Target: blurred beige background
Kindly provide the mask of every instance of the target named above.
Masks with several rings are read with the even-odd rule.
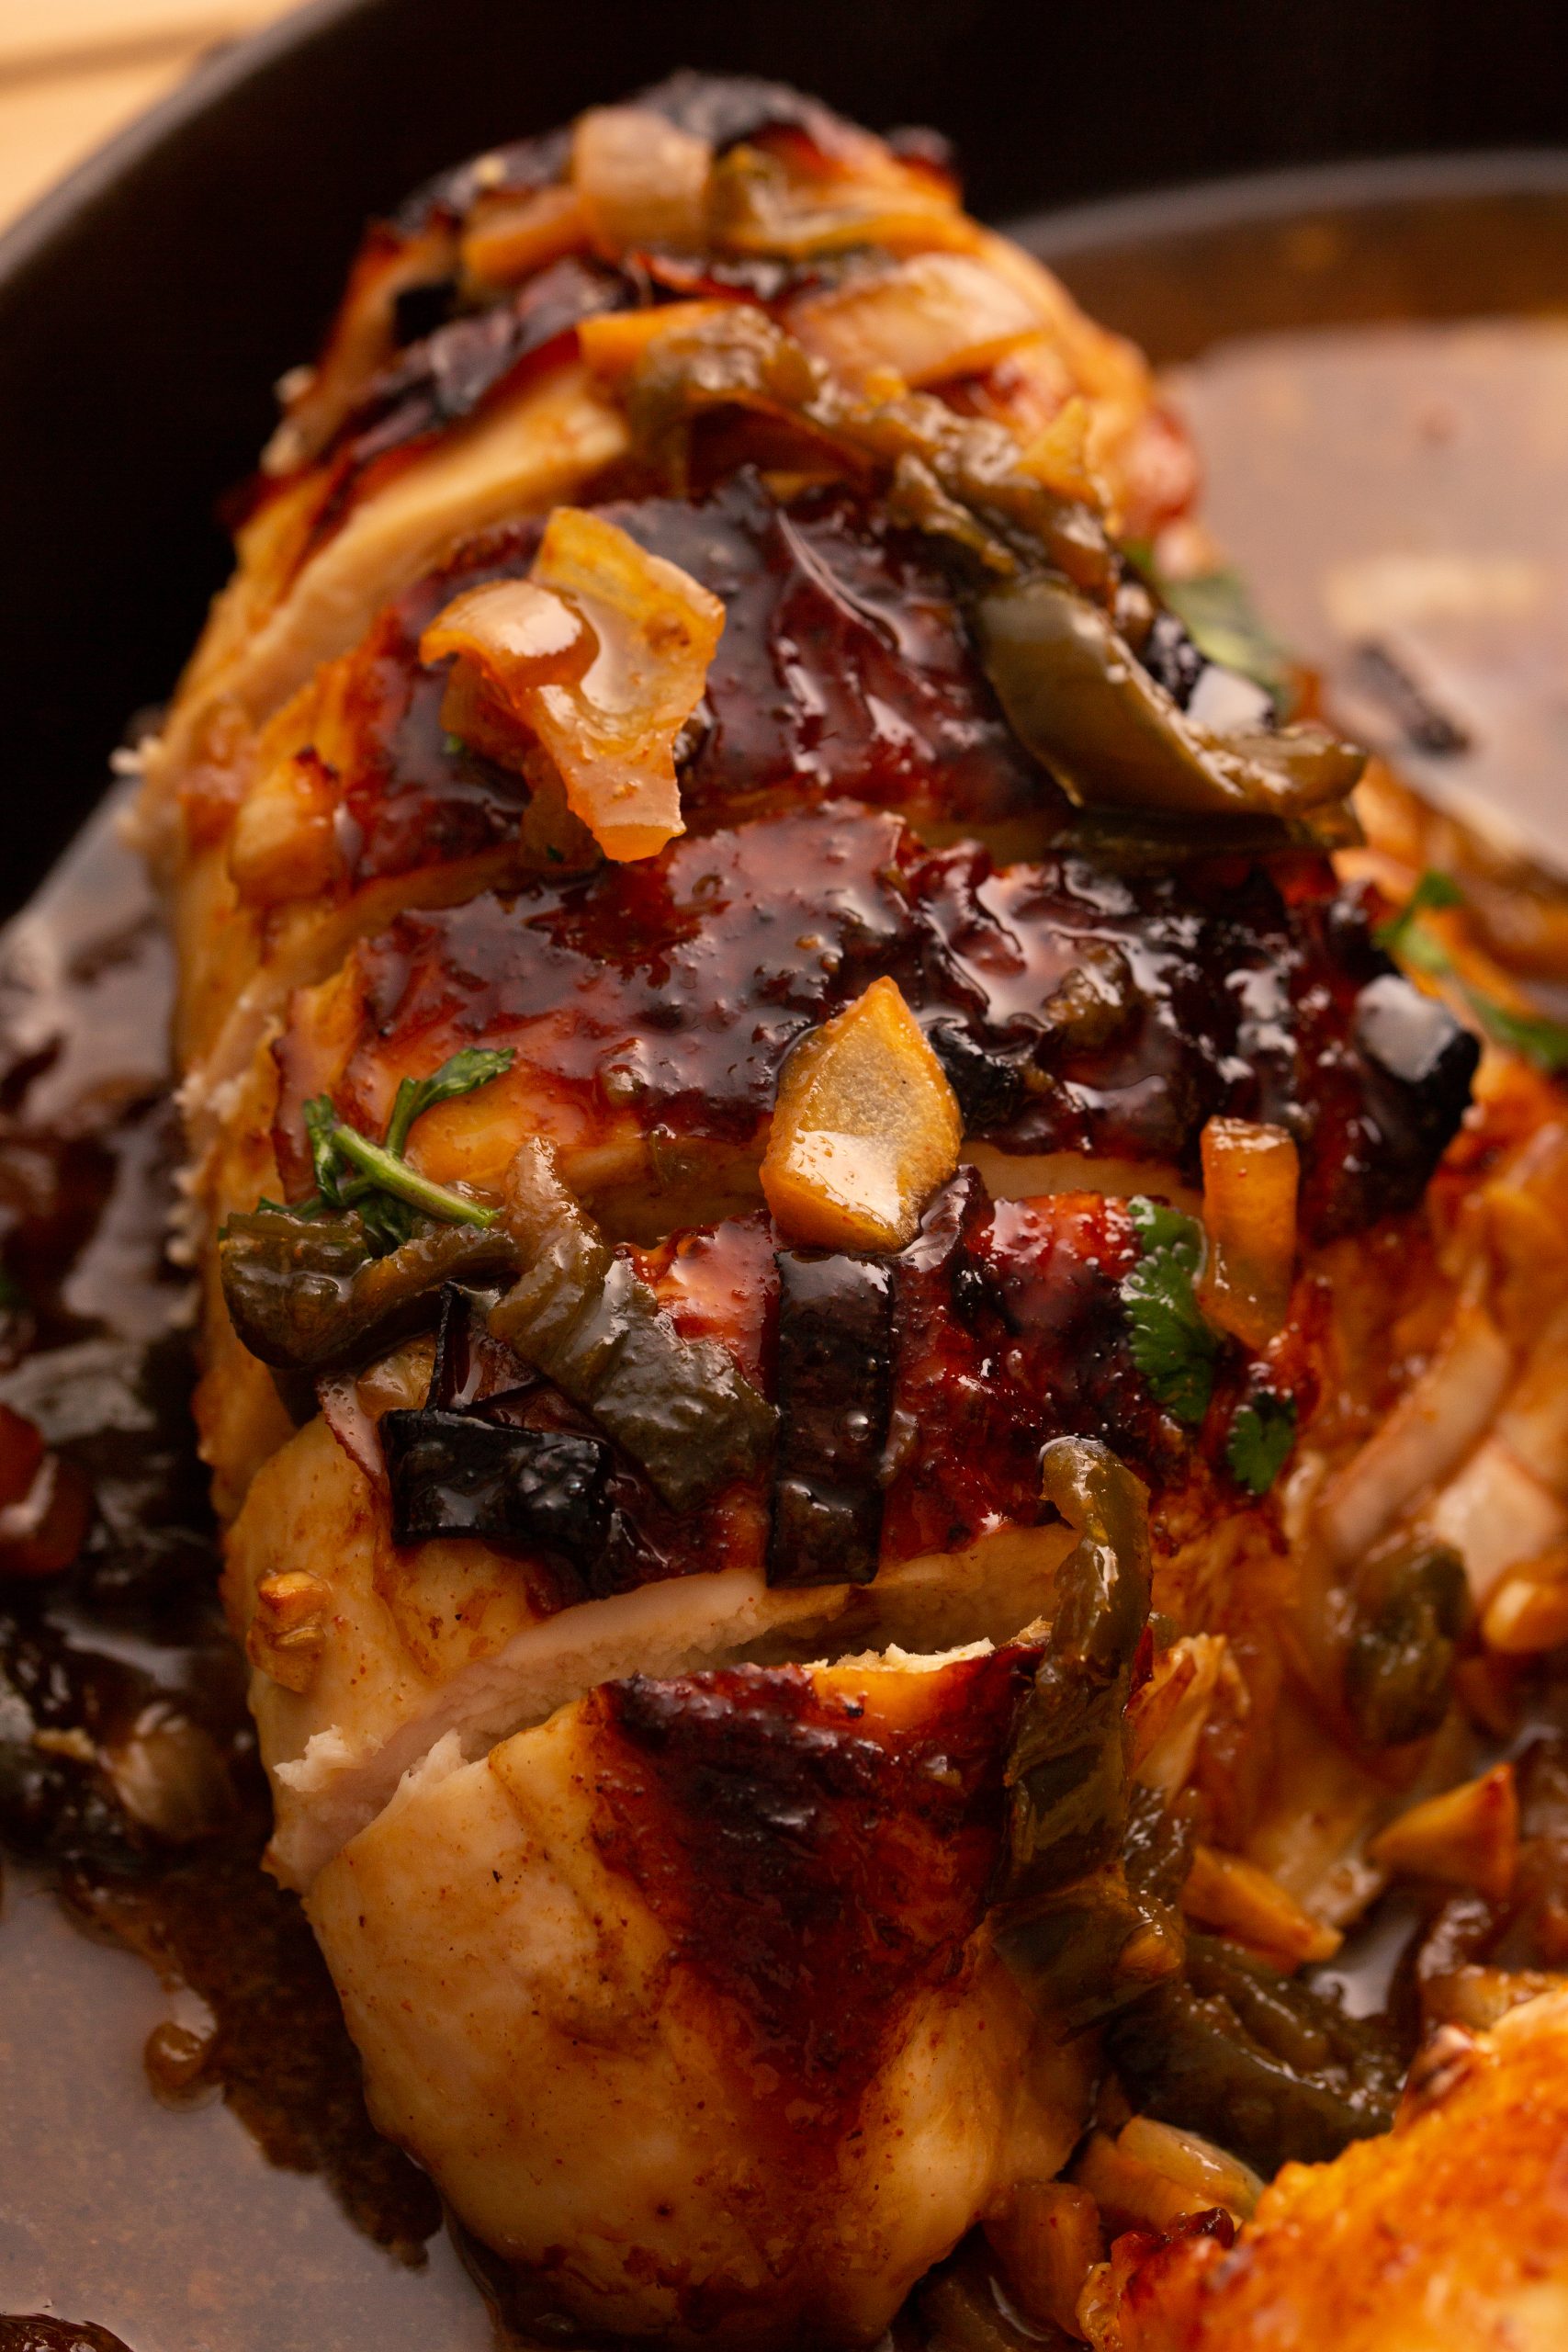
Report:
[[[0,228],[107,138],[165,92],[210,48],[285,13],[292,0],[0,0]]]

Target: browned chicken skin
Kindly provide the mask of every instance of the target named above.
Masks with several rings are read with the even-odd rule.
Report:
[[[1269,2192],[1255,2268],[1180,2228],[1208,2208],[1245,2219],[1263,2170],[1385,2132],[1408,2052],[1302,1981],[1395,1873],[1465,1867],[1506,1893],[1518,1840],[1511,1764],[1484,1779],[1475,1734],[1502,1656],[1550,1618],[1553,1550],[1567,1543],[1568,1127],[1555,1086],[1398,970],[1382,931],[1411,876],[1345,820],[1358,756],[1205,654],[1130,553],[1187,511],[1195,469],[1137,354],[1083,317],[1040,266],[963,215],[947,168],[768,85],[687,77],[438,180],[367,239],[319,365],[296,379],[239,535],[240,559],[148,762],[142,819],[177,930],[192,1244],[208,1273],[199,1428],[229,1530],[225,1587],[276,1804],[272,1867],[303,1894],[365,2061],[370,2105],[551,2321],[692,2346],[873,2345],[919,2279],[980,2222],[1026,2317],[1111,2347],[1217,2343],[1246,2277],[1295,2265],[1288,2212],[1353,2173],[1400,2205],[1398,2141]],[[1462,1006],[1487,973],[1445,912]]]

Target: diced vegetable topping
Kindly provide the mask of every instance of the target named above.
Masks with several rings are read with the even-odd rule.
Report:
[[[1145,1993],[1180,1967],[1180,1923],[1158,1896],[1130,1883],[1122,1852],[1130,1813],[1124,1724],[1134,1659],[1147,1618],[1151,1587],[1146,1492],[1106,1447],[1088,1440],[1060,1439],[1046,1446],[1043,1458],[1043,1496],[1077,1533],[1077,1545],[1058,1572],[1055,1604],[1030,1694],[1020,1708],[1007,1774],[1010,1795],[1008,1867],[998,1925],[998,1949],[1033,1998],[1064,2030],[1072,2030]]]
[[[1469,1584],[1460,1555],[1444,1544],[1416,1540],[1373,1555],[1359,1570],[1352,1593],[1352,1618],[1344,1674],[1345,1702],[1358,1738],[1372,1749],[1403,1745],[1436,1731],[1448,1709],[1456,1652],[1472,1613]]]
[[[1373,2136],[1390,2128],[1404,2069],[1403,2058],[1384,2026],[1347,2015],[1331,1997],[1284,1976],[1219,1938],[1191,1933],[1182,1982],[1162,1987],[1113,2019],[1108,2035],[1111,2052],[1128,2092],[1155,2117],[1215,2138],[1269,2177],[1285,2161],[1327,2162],[1354,2139]]]
[[[867,1258],[780,1251],[776,1259],[780,1281],[777,1387],[780,1420],[768,1561],[768,1580],[775,1586],[870,1582],[877,1571],[883,1507],[882,1458],[890,1408],[894,1278],[890,1266]]]
[[[612,859],[650,857],[683,829],[674,757],[675,741],[700,700],[724,625],[722,602],[674,564],[648,553],[618,526],[592,512],[561,506],[552,512],[527,582],[499,582],[465,592],[424,631],[420,657],[428,663],[456,654],[459,695],[465,665],[479,677],[488,702],[486,748],[494,750],[496,708],[526,742],[541,743],[561,775],[570,807]]]
[[[1284,1128],[1236,1119],[1218,1118],[1208,1120],[1200,1137],[1204,1189],[1203,1218],[1209,1247],[1201,1296],[1204,1315],[1253,1350],[1261,1349],[1282,1327],[1288,1311],[1295,1259],[1299,1158],[1294,1141]]]
[[[1314,726],[1222,735],[1197,723],[1137,660],[1108,613],[1061,581],[1035,574],[1012,580],[985,592],[976,605],[976,625],[985,664],[1015,731],[1076,804],[1085,809],[1148,812],[1177,818],[1257,815],[1291,819],[1344,798],[1362,774],[1366,754]]]
[[[328,1216],[265,1205],[230,1217],[220,1239],[220,1261],[225,1302],[237,1335],[253,1355],[278,1370],[317,1374],[349,1368],[437,1320],[443,1283],[492,1281],[515,1272],[516,1248],[504,1226],[427,1222],[392,1250],[375,1255],[364,1218],[356,1208]]]
[[[773,1442],[776,1415],[718,1341],[682,1337],[649,1287],[604,1239],[561,1181],[550,1148],[536,1140],[525,1145],[509,1173],[505,1221],[525,1272],[491,1312],[491,1329],[582,1408],[643,1468],[664,1498],[678,1510],[760,1466]]]
[[[389,1411],[378,1423],[389,1481],[394,1543],[406,1546],[441,1537],[468,1536],[560,1554],[576,1567],[589,1570],[603,1549],[608,1519],[606,1484],[612,1459],[608,1447],[589,1436],[500,1425],[463,1412],[429,1409]]]
[[[963,1121],[949,1080],[895,981],[878,978],[855,1002],[800,1042],[784,1066],[761,1178],[776,1224],[795,1241],[830,1249],[894,1250],[912,1239],[924,1204],[955,1170],[963,1136]]]

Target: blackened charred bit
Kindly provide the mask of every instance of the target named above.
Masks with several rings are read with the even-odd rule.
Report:
[[[122,2339],[96,2323],[70,2321],[44,2313],[10,2316],[0,2315],[0,2352],[130,2352]]]
[[[424,1404],[430,1409],[484,1412],[489,1401],[504,1393],[510,1396],[536,1385],[536,1376],[489,1330],[487,1317],[491,1296],[452,1283],[443,1287],[431,1375]]]
[[[456,311],[459,282],[450,275],[409,285],[398,290],[393,301],[393,342],[399,350],[412,343],[422,342],[449,322]]]
[[[1147,635],[1137,649],[1139,659],[1147,671],[1184,710],[1207,663],[1179,618],[1168,609],[1156,613]]]
[[[767,1573],[772,1585],[868,1583],[877,1572],[883,1510],[882,1459],[890,1409],[893,1362],[894,1275],[886,1263],[864,1257],[781,1251],[776,1256],[780,1284],[777,1393],[780,1422]]]
[[[980,1136],[1010,1124],[1023,1106],[1024,1080],[1018,1053],[994,1050],[984,1046],[956,1019],[943,1019],[931,1023],[926,1036],[953,1088],[962,1112],[965,1133]]]
[[[611,1466],[610,1448],[595,1439],[567,1433],[501,1426],[461,1412],[426,1409],[389,1411],[379,1422],[391,1496],[393,1541],[410,1546],[440,1537],[468,1536],[554,1553],[589,1573],[604,1547],[608,1528],[607,1483]]]

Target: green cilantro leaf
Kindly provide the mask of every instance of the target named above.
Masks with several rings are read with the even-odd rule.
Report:
[[[423,1176],[408,1165],[404,1155],[410,1131],[417,1120],[436,1104],[464,1097],[505,1073],[514,1059],[513,1050],[470,1047],[457,1052],[426,1079],[400,1080],[383,1144],[377,1144],[340,1119],[329,1095],[311,1098],[304,1104],[303,1118],[317,1183],[316,1193],[292,1206],[289,1213],[309,1219],[327,1209],[357,1208],[374,1252],[386,1256],[413,1236],[416,1211],[445,1222],[486,1226],[494,1223],[497,1212]]]
[[[1295,1400],[1264,1393],[1239,1406],[1233,1417],[1226,1442],[1226,1462],[1237,1483],[1258,1498],[1269,1490],[1295,1443],[1296,1418]]]
[[[1520,1013],[1504,1005],[1474,984],[1459,978],[1447,945],[1423,918],[1429,910],[1454,909],[1465,904],[1463,889],[1450,876],[1430,869],[1423,874],[1403,909],[1376,931],[1376,943],[1407,967],[1434,979],[1454,978],[1480,1025],[1495,1042],[1528,1059],[1551,1076],[1568,1070],[1568,1025],[1543,1015]]]
[[[514,1057],[513,1050],[468,1047],[450,1057],[437,1070],[423,1080],[403,1079],[399,1085],[385,1137],[385,1148],[396,1157],[402,1157],[410,1130],[417,1120],[438,1104],[468,1095],[509,1071]]]
[[[339,1178],[335,1135],[338,1118],[331,1096],[324,1094],[307,1100],[303,1107],[303,1122],[310,1151],[318,1193],[328,1205],[337,1207],[343,1205]]]
[[[1136,1196],[1126,1204],[1143,1244],[1141,1256],[1121,1283],[1121,1296],[1128,1317],[1132,1356],[1157,1402],[1182,1421],[1194,1426],[1202,1421],[1211,1397],[1218,1340],[1199,1309],[1194,1286],[1203,1261],[1202,1232],[1195,1219],[1146,1197]]]

